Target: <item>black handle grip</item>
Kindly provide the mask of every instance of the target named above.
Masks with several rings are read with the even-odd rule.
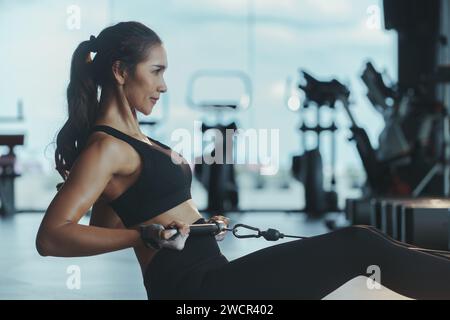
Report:
[[[189,226],[190,230],[190,235],[197,235],[214,234],[218,233],[220,231],[219,228],[218,224],[214,223],[208,223],[206,224],[199,224],[191,225]]]

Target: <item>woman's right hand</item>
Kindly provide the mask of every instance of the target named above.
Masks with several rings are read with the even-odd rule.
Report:
[[[167,248],[177,250],[182,250],[188,237],[189,233],[189,226],[182,222],[176,221],[172,221],[166,228],[160,224],[141,225],[140,228],[141,237],[144,242],[146,246],[155,249]]]

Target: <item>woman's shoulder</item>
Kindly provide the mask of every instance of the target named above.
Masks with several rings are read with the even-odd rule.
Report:
[[[85,145],[85,149],[89,148],[90,147],[98,147],[104,150],[107,150],[111,152],[118,151],[120,150],[121,144],[112,137],[108,135],[105,133],[98,131],[91,133],[88,138]]]
[[[107,152],[110,157],[112,161],[116,162],[120,168],[120,174],[128,175],[134,171],[136,166],[134,160],[139,161],[139,155],[134,156],[136,152],[133,152],[132,148],[128,144],[103,132],[97,131],[91,134],[88,139],[86,143],[85,149],[90,147],[94,147],[99,148],[100,152]]]

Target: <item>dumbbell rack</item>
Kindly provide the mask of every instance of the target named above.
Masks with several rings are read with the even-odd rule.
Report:
[[[367,225],[372,225],[395,240],[401,241],[412,245],[429,249],[442,250],[450,251],[450,199],[437,197],[407,198],[383,197],[376,198],[347,199],[346,204],[346,217],[349,222],[354,225],[362,224]]]

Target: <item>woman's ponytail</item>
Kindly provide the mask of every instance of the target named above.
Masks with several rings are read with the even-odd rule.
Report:
[[[86,143],[87,137],[91,128],[97,117],[99,106],[97,95],[98,95],[98,85],[95,80],[93,62],[91,58],[92,46],[92,39],[80,43],[73,54],[72,58],[70,74],[70,81],[67,90],[68,112],[69,117],[57,136],[57,147],[55,153],[55,157],[56,169],[65,181],[75,160]]]

